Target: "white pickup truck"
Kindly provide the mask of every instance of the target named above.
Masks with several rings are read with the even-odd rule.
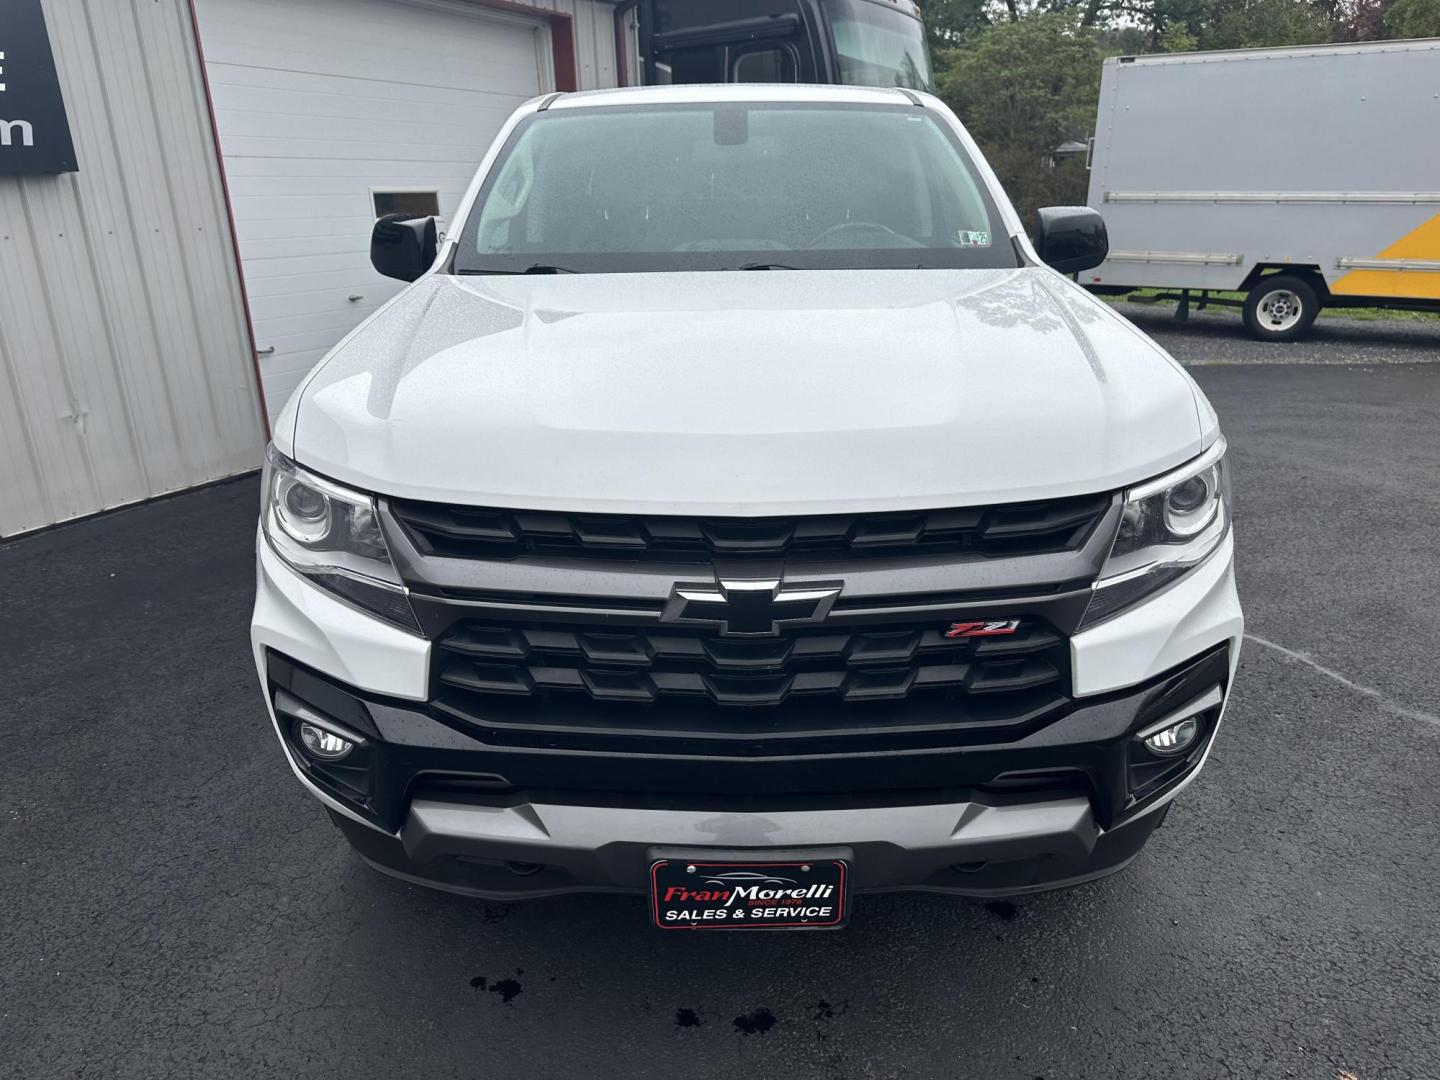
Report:
[[[252,642],[267,707],[290,766],[365,859],[389,874],[469,895],[509,899],[594,889],[643,893],[659,928],[838,927],[854,893],[901,888],[990,897],[1076,884],[1127,866],[1207,758],[1230,690],[1243,630],[1234,582],[1225,446],[1215,415],[1186,372],[1128,322],[1065,277],[1104,257],[1104,224],[1087,207],[1044,210],[1033,244],[970,136],[937,98],[899,89],[704,85],[551,96],[522,106],[498,136],[442,245],[429,218],[378,222],[371,252],[377,269],[414,283],[340,344],[302,384],[277,421],[264,484]]]

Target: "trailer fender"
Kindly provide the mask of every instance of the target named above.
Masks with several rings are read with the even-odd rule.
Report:
[[[1249,271],[1236,290],[1249,293],[1262,277],[1279,273],[1300,277],[1307,281],[1315,291],[1322,304],[1329,300],[1331,291],[1320,267],[1314,264],[1258,262]]]

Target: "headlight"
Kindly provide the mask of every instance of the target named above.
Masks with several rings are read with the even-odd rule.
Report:
[[[1230,498],[1228,476],[1224,460],[1227,445],[1222,437],[1206,453],[1179,469],[1128,491],[1119,530],[1079,628],[1084,630],[1123,611],[1169,585],[1205,561],[1218,548],[1230,529]]]
[[[263,483],[262,530],[277,555],[312,582],[348,602],[413,633],[421,633],[406,590],[390,557],[378,520],[373,498],[308,473],[270,446],[267,450]]]

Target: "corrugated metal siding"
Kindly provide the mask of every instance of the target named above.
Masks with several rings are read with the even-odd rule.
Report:
[[[235,262],[187,0],[45,0],[45,14],[81,171],[54,177],[0,178],[0,537],[245,471],[259,465],[263,430]]]
[[[571,13],[575,21],[577,64],[579,71],[578,83],[581,90],[610,88],[617,85],[616,53],[614,23],[614,9],[613,4],[589,0],[555,0],[555,8]]]
[[[568,14],[573,18],[578,84],[580,90],[612,88],[617,85],[615,40],[614,35],[614,4],[605,0],[515,0],[515,2],[543,10]]]
[[[623,17],[622,42],[620,46],[625,54],[624,72],[625,78],[622,85],[633,86],[641,85],[643,80],[642,66],[639,47],[638,10],[632,7],[626,11]]]

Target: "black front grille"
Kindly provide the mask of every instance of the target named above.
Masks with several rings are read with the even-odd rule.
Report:
[[[628,560],[708,562],[716,558],[774,557],[796,560],[918,555],[1005,556],[1077,550],[1112,503],[1108,494],[995,506],[910,512],[776,518],[713,518],[568,514],[392,501],[389,507],[421,554],[461,558],[509,559],[525,556],[572,556]]]
[[[640,739],[631,748],[656,752],[710,753],[722,742],[726,753],[840,753],[860,745],[897,747],[908,741],[937,746],[1007,737],[1068,704],[1068,641],[1042,620],[1027,618],[1013,636],[948,640],[945,619],[922,623],[804,627],[766,638],[734,638],[703,630],[653,625],[622,628],[487,622],[461,622],[435,644],[435,701],[448,713],[486,730],[486,737],[515,745],[562,745],[572,748],[617,749],[616,739]]]
[[[387,529],[420,625],[432,641],[431,702],[438,716],[494,746],[587,753],[731,758],[792,755],[838,762],[900,752],[1020,739],[1072,708],[1068,634],[1089,601],[1089,588],[1116,508],[1114,495],[1102,495],[962,509],[761,519],[597,515],[475,508],[396,500],[385,503]],[[842,587],[829,610],[797,613],[784,606],[789,588],[822,580]],[[773,619],[759,613],[752,633],[750,605],[730,596],[734,580],[789,582],[772,596]],[[1020,620],[1017,633],[981,638],[947,637],[952,621]],[[712,580],[727,607],[720,615],[677,589]]]
[[[530,697],[550,691],[576,693],[594,700],[648,704],[667,697],[695,696],[728,706],[777,706],[792,696],[826,696],[848,702],[905,700],[912,692],[939,689],[976,694],[1024,690],[1061,681],[1053,656],[1060,637],[1035,625],[1009,637],[950,641],[933,621],[923,626],[889,627],[878,631],[808,630],[774,638],[740,639],[684,630],[643,630],[621,633],[554,628],[464,624],[437,644],[442,656],[438,679],[444,686],[476,693]]]

